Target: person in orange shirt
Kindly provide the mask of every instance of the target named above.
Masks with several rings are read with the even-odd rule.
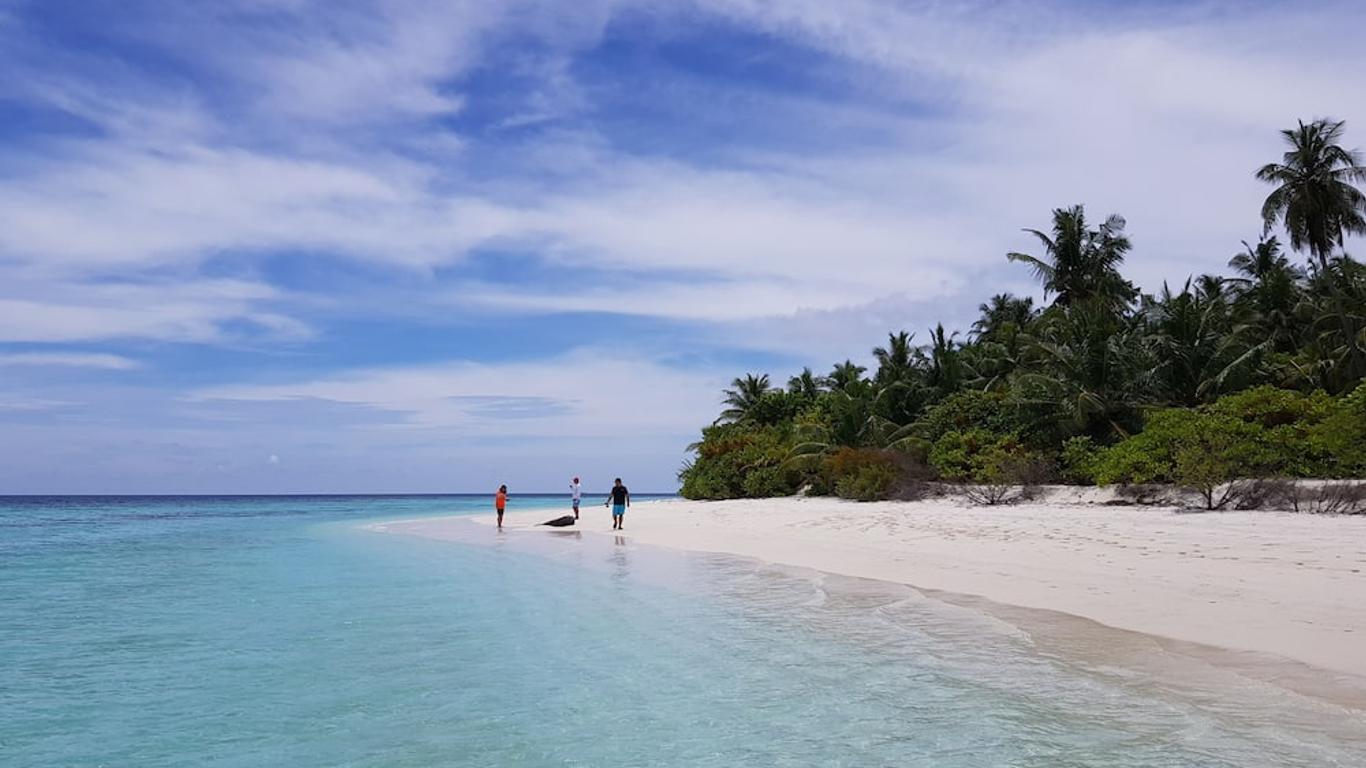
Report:
[[[507,498],[507,487],[505,484],[500,486],[495,496],[495,505],[497,516],[497,524],[498,530],[502,528],[503,519],[504,515]]]

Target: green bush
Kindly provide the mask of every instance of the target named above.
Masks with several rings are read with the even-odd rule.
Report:
[[[1222,397],[1212,405],[1198,409],[1171,408],[1154,412],[1148,419],[1143,431],[1099,452],[1091,463],[1093,479],[1099,484],[1168,482],[1187,485],[1220,474],[1230,479],[1258,477],[1329,477],[1350,476],[1366,431],[1366,394],[1362,395],[1354,413],[1352,395],[1335,402],[1322,392],[1307,394],[1264,386]],[[1064,467],[1070,465],[1064,448]]]
[[[791,495],[797,491],[797,477],[794,473],[780,466],[766,466],[750,470],[744,477],[742,484],[744,495],[751,498],[760,498]]]
[[[1235,418],[1270,429],[1290,425],[1311,425],[1320,422],[1333,405],[1332,399],[1321,391],[1306,395],[1296,391],[1280,389],[1270,386],[1262,386],[1221,397],[1208,408],[1210,412]]]
[[[1332,447],[1316,443],[1314,436],[1327,416],[1333,412],[1338,403],[1321,391],[1309,394],[1263,386],[1222,397],[1207,409],[1212,414],[1226,416],[1257,426],[1256,439],[1262,451],[1266,470],[1278,475],[1292,477],[1326,477],[1335,475]]]
[[[1248,475],[1249,467],[1255,467],[1258,460],[1255,446],[1250,443],[1253,439],[1246,428],[1237,426],[1240,422],[1220,423],[1213,421],[1223,417],[1202,415],[1191,432],[1182,439],[1175,451],[1172,479],[1176,484],[1199,493],[1204,500],[1206,509],[1221,507],[1227,499],[1216,500],[1216,491],[1220,486]]]
[[[941,479],[954,482],[1025,484],[1036,482],[1041,474],[1049,474],[1047,465],[1037,453],[1025,446],[1015,434],[996,434],[983,429],[970,429],[965,431],[948,432],[936,442],[930,452],[930,465]]]
[[[836,494],[842,498],[860,501],[874,501],[888,498],[898,479],[899,474],[895,466],[889,464],[872,464],[861,466],[851,475],[847,475],[839,479],[835,486]]]
[[[928,410],[916,423],[915,431],[932,444],[951,432],[962,432],[970,430],[980,430],[1000,434],[1016,432],[1021,426],[1014,408],[1001,393],[967,390],[950,395]]]
[[[891,452],[875,449],[846,447],[838,450],[825,458],[821,468],[821,484],[840,497],[865,501],[889,498],[902,474]]]
[[[967,480],[972,473],[974,458],[988,447],[994,445],[999,436],[984,429],[968,429],[963,431],[949,431],[940,436],[931,447],[929,454],[929,463],[941,479],[953,481]]]
[[[1170,482],[1174,471],[1175,454],[1180,436],[1185,434],[1184,428],[1194,412],[1186,409],[1167,409],[1151,414],[1143,431],[1099,452],[1092,463],[1094,480],[1099,485],[1122,484],[1144,484],[1156,482]]]
[[[1366,478],[1366,383],[1362,383],[1352,392],[1340,399],[1329,408],[1323,420],[1310,431],[1309,441],[1325,466],[1324,476],[1344,478]]]
[[[1156,412],[1149,418],[1144,431],[1102,451],[1094,462],[1094,476],[1097,483],[1104,485],[1116,483],[1141,484],[1157,482],[1178,483],[1193,481],[1214,471],[1211,467],[1219,466],[1228,479],[1282,474],[1285,461],[1266,442],[1267,431],[1258,424],[1224,414],[1191,409],[1173,408]]]
[[[696,445],[697,457],[680,472],[681,492],[686,499],[724,499],[748,496],[789,494],[795,490],[795,479],[779,468],[791,447],[790,429],[760,426],[752,423],[712,425],[703,430],[703,440]]]
[[[1063,445],[1059,460],[1059,468],[1063,479],[1069,483],[1088,485],[1094,484],[1096,472],[1101,450],[1090,436],[1080,436],[1068,439]]]

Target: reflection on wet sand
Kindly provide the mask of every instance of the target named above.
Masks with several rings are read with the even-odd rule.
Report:
[[[613,536],[614,547],[607,559],[614,567],[613,579],[622,579],[630,576],[630,560],[626,544],[626,538],[622,536]]]

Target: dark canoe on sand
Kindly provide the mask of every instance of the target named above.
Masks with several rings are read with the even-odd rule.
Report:
[[[565,515],[542,523],[541,525],[556,527],[562,527],[573,526],[575,523],[575,518],[571,515]]]

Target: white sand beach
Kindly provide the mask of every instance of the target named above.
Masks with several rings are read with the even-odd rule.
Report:
[[[1366,517],[1331,517],[1263,512],[1184,513],[1168,508],[1066,503],[1056,495],[1051,502],[997,507],[966,506],[948,498],[911,502],[853,503],[821,497],[716,502],[656,501],[634,504],[621,534],[631,541],[692,551],[724,553],[837,574],[903,583],[921,589],[983,597],[996,603],[1072,614],[1115,628],[1219,648],[1270,654],[1327,671],[1366,678]],[[459,519],[432,519],[385,525],[390,531],[437,538]],[[544,511],[508,513],[507,532],[531,534],[549,514]],[[589,504],[578,529],[612,534],[606,509]]]

